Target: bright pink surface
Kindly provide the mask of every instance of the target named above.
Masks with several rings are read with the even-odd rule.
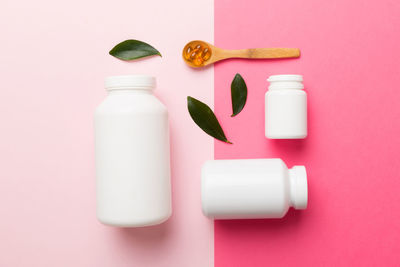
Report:
[[[400,52],[400,2],[387,0],[381,1],[346,0],[326,1],[313,0],[305,1],[286,0],[244,1],[215,0],[215,45],[225,48],[265,47],[300,47],[302,52],[301,59],[266,61],[228,60],[215,66],[215,111],[233,145],[215,142],[215,158],[244,158],[281,157],[289,166],[305,164],[309,177],[309,205],[307,210],[300,212],[291,210],[283,220],[219,221],[215,223],[215,267],[254,266],[400,266],[400,152]],[[264,95],[267,85],[266,78],[273,74],[303,74],[309,102],[309,136],[306,140],[289,141],[267,140],[264,136]],[[241,73],[249,87],[248,101],[243,111],[235,118],[231,118],[230,83],[236,72]]]
[[[182,2],[178,0],[163,1],[153,0],[142,1],[122,0],[117,1],[77,0],[59,1],[47,0],[25,1],[3,0],[0,6],[0,180],[0,267],[176,267],[180,266],[209,267],[213,266],[213,223],[201,214],[200,189],[200,168],[205,159],[213,159],[213,140],[196,127],[187,112],[186,95],[192,95],[208,103],[213,103],[213,68],[198,72],[186,66],[181,58],[181,49],[188,40],[199,38],[213,41],[213,0],[202,1],[202,13],[181,13]],[[104,88],[104,76],[121,74],[151,74],[157,76],[158,85],[155,93],[167,106],[170,113],[173,214],[169,221],[159,226],[133,229],[120,229],[99,224],[95,214],[95,189],[93,123],[93,111],[106,95]],[[117,43],[130,37],[148,42],[160,50],[163,56],[126,63],[111,57],[107,52]],[[189,9],[197,8],[196,2],[184,4]]]

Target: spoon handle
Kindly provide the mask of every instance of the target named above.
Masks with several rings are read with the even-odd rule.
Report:
[[[262,59],[285,58],[295,58],[300,56],[300,49],[296,48],[256,48],[252,49],[232,50],[224,50],[226,58],[249,58]]]

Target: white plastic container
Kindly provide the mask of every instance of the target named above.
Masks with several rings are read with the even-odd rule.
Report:
[[[171,213],[170,157],[168,115],[166,107],[152,94],[155,84],[155,78],[150,76],[136,75],[107,77],[105,84],[109,96],[97,107],[95,114],[95,132],[97,195],[97,217],[104,224],[123,227],[132,227],[147,226],[162,223],[170,217]]]
[[[204,215],[210,218],[217,219],[244,219],[267,218],[280,218],[284,216],[290,207],[297,209],[305,209],[307,206],[308,196],[306,171],[304,166],[298,166],[288,169],[285,164],[281,159],[246,159],[244,160],[221,160],[207,161],[202,168],[202,183],[201,185],[202,207]]]
[[[268,90],[265,96],[265,134],[267,138],[274,139],[301,139],[307,137],[307,94],[303,91],[304,87],[302,83],[303,79],[302,75],[274,75],[267,78],[270,83]]]

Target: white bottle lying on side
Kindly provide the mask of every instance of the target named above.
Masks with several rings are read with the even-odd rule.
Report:
[[[202,207],[204,215],[210,218],[217,219],[238,219],[273,218],[280,218],[284,216],[290,207],[297,209],[305,209],[307,205],[308,196],[306,171],[304,166],[298,166],[288,169],[285,164],[281,159],[247,159],[243,160],[218,160],[208,161],[203,165],[202,172],[202,183],[201,187]]]
[[[97,108],[95,114],[95,133],[97,200],[97,217],[104,224],[123,227],[135,227],[153,225],[161,223],[169,218],[171,214],[171,199],[168,115],[166,107],[152,94],[155,84],[155,78],[150,76],[136,75],[107,77],[105,85],[109,95]]]

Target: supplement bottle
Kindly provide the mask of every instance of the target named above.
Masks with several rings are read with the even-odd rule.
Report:
[[[108,95],[96,110],[95,115],[96,190],[97,196],[97,218],[104,224],[123,227],[135,227],[153,225],[161,223],[168,219],[171,214],[170,157],[168,115],[166,107],[152,94],[156,82],[154,77],[141,75],[107,77],[105,84]]]
[[[281,159],[247,159],[243,160],[218,160],[208,161],[203,165],[201,187],[202,207],[204,215],[213,219],[245,219],[268,218],[280,218],[284,216],[290,207],[297,209],[306,209],[308,200],[307,179],[306,171],[304,166],[294,166],[289,170]]]
[[[307,97],[302,83],[303,79],[301,75],[273,75],[268,78],[270,84],[267,92],[265,96],[265,134],[267,138],[274,139],[301,139],[307,137]]]

